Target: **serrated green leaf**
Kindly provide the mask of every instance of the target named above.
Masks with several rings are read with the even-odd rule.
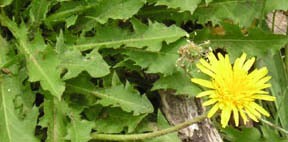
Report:
[[[128,49],[122,52],[129,57],[126,57],[134,62],[135,60],[135,64],[140,66],[145,69],[147,68],[146,73],[161,73],[165,76],[170,75],[180,69],[176,67],[176,62],[179,57],[179,53],[178,52],[179,48],[186,44],[187,42],[183,39],[169,45],[164,45],[161,50],[162,51],[157,52],[153,52],[140,49]]]
[[[88,142],[91,138],[90,134],[93,127],[94,127],[94,123],[83,119],[82,121],[81,117],[80,112],[76,110],[70,108],[70,112],[69,116],[71,120],[71,123],[69,123],[67,128],[68,130],[68,136],[67,134],[66,139],[71,140],[71,142]]]
[[[163,89],[165,90],[172,89],[176,91],[176,93],[174,94],[183,95],[194,96],[198,94],[201,90],[201,89],[191,82],[189,76],[188,76],[182,71],[178,71],[171,75],[165,77],[161,76],[159,80],[156,81],[153,85],[152,91],[153,90]]]
[[[209,6],[204,5],[200,5],[196,10],[193,15],[194,18],[196,18],[198,23],[203,24],[208,23],[206,22],[211,21],[213,25],[220,24],[225,20],[232,20],[234,24],[239,24],[240,26],[244,26],[249,27],[255,19],[260,17],[261,15],[261,11],[263,3],[261,0],[232,0],[234,1],[228,0],[214,0],[213,2],[209,3]]]
[[[181,13],[175,9],[170,8],[168,9],[167,7],[163,6],[146,6],[148,7],[144,7],[138,12],[137,16],[142,16],[140,17],[149,19],[153,20],[157,20],[156,21],[164,23],[170,21],[174,21],[177,23],[175,24],[179,26],[182,24],[187,22],[187,21],[192,19],[192,16],[188,11],[182,12]]]
[[[118,108],[110,108],[106,110],[102,113],[102,114],[95,122],[95,129],[100,133],[119,133],[127,129],[124,128],[128,128],[127,133],[130,133],[134,131],[137,126],[140,122],[147,114],[137,115],[139,116],[133,116],[133,114],[125,112],[124,112]]]
[[[49,26],[50,26],[54,23],[60,22],[62,21],[66,21],[66,17],[67,18],[75,14],[81,14],[89,9],[94,8],[99,4],[92,1],[93,2],[88,2],[88,3],[84,1],[65,1],[61,2],[61,7],[54,12],[45,19],[45,24]]]
[[[37,107],[33,107],[30,111],[30,113],[27,113],[27,117],[23,120],[19,119],[16,114],[14,103],[14,100],[16,96],[21,94],[20,86],[21,84],[18,78],[14,76],[9,76],[9,77],[4,75],[0,77],[0,83],[1,81],[0,88],[1,89],[0,96],[0,137],[1,141],[6,142],[18,142],[20,141],[39,142],[39,139],[38,139],[34,136],[38,113],[38,109]]]
[[[223,26],[225,30],[225,35],[214,35],[210,29],[205,29],[199,32],[197,32],[197,36],[195,37],[195,41],[199,43],[202,43],[209,40],[211,43],[210,47],[215,48],[225,48],[232,58],[233,60],[240,56],[243,52],[244,52],[251,56],[264,57],[268,51],[270,52],[271,50],[272,54],[274,54],[288,42],[288,38],[287,36],[279,35],[275,35],[269,32],[269,33],[264,32],[259,29],[255,28],[252,28],[248,29],[248,34],[243,35],[239,27],[235,25],[227,24],[223,24]]]
[[[47,96],[44,100],[44,115],[40,120],[40,125],[45,128],[47,127],[47,138],[46,142],[65,142],[65,137],[67,134],[67,120],[66,116],[68,111],[68,107],[66,103],[62,101],[61,102],[55,97],[47,95]]]
[[[124,111],[129,112],[133,112],[134,115],[139,115],[143,113],[149,113],[153,112],[153,106],[145,95],[141,96],[140,96],[139,92],[134,89],[127,82],[126,86],[120,85],[114,86],[107,88],[100,89],[96,89],[91,82],[84,80],[71,80],[67,85],[69,90],[70,89],[77,93],[86,94],[91,94],[101,99],[96,103],[104,106],[119,107]]]
[[[159,51],[162,46],[162,42],[165,41],[169,43],[173,42],[186,35],[186,32],[180,28],[175,26],[166,27],[165,25],[156,22],[152,23],[150,21],[148,26],[133,18],[132,22],[135,32],[131,33],[130,31],[121,29],[116,25],[107,24],[97,29],[94,37],[81,40],[70,48],[76,48],[82,51],[88,50],[94,48],[103,46],[108,47],[118,48],[122,45],[125,45],[129,47],[134,47],[138,48],[147,47],[149,51]]]
[[[175,133],[172,133],[158,137],[152,139],[148,139],[142,141],[144,142],[181,142],[181,140],[178,136],[177,132],[173,132]],[[158,110],[157,121],[157,126],[159,129],[163,129],[171,127],[166,119],[160,110]]]
[[[61,60],[61,66],[62,68],[66,68],[68,70],[66,74],[64,75],[63,79],[65,79],[65,80],[73,78],[79,75],[81,72],[86,71],[93,77],[95,78],[102,77],[110,73],[109,67],[106,62],[102,59],[102,57],[98,52],[97,50],[94,50],[90,53],[83,57],[80,51],[76,50],[66,50],[68,51],[64,52],[60,58]]]
[[[32,26],[38,26],[44,19],[45,21],[46,15],[48,12],[49,5],[51,4],[51,1],[47,0],[33,0],[31,4],[30,16],[31,18]]]
[[[44,90],[48,90],[52,93],[51,94],[57,97],[60,99],[62,94],[65,90],[65,86],[64,82],[60,79],[60,73],[57,69],[58,66],[60,62],[56,53],[53,49],[45,44],[40,34],[36,34],[35,39],[31,42],[29,41],[27,36],[28,34],[27,30],[24,24],[23,25],[22,23],[20,28],[18,28],[17,24],[11,21],[11,20],[4,16],[0,16],[0,20],[3,25],[7,26],[19,43],[19,47],[18,49],[25,55],[29,77],[29,81],[33,82],[40,81],[41,86]]]
[[[95,20],[102,24],[106,23],[110,18],[113,19],[121,19],[126,20],[131,17],[138,12],[138,11],[146,2],[146,0],[108,0],[110,1],[104,0],[97,0],[98,4],[96,8],[95,6],[95,9],[91,9],[87,15],[85,16],[87,17]]]
[[[180,10],[180,12],[187,11],[189,11],[192,15],[195,9],[196,9],[198,5],[202,0],[180,0],[182,1],[176,0],[157,0],[156,5],[164,5],[169,7],[167,8],[175,8],[175,9],[179,8]]]

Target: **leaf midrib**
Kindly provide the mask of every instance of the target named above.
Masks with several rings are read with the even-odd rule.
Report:
[[[82,51],[92,49],[93,47],[107,45],[119,44],[123,43],[132,42],[144,41],[153,40],[157,40],[171,38],[178,37],[177,35],[179,34],[175,34],[172,36],[159,36],[151,38],[140,38],[142,37],[135,38],[125,39],[113,41],[107,41],[96,43],[92,43],[82,44],[74,45],[73,48],[77,48],[81,50]],[[181,32],[176,32],[179,33]],[[81,49],[82,48],[84,49]]]
[[[92,91],[88,89],[77,86],[71,84],[67,84],[67,86],[69,86],[73,88],[77,89],[90,94],[94,94],[93,95],[103,99],[109,99],[114,101],[119,102],[126,104],[129,104],[130,108],[134,108],[134,106],[138,106],[138,108],[142,108],[143,109],[148,110],[147,108],[140,104],[134,103],[120,99],[114,98],[116,97],[111,97],[107,95],[105,95],[101,93],[96,91]],[[121,108],[121,105],[120,106]]]
[[[54,94],[58,96],[58,94],[57,90],[50,79],[49,78],[46,74],[44,70],[43,70],[41,66],[37,61],[35,57],[33,55],[29,50],[26,44],[26,42],[20,39],[20,42],[23,48],[27,55],[28,53],[29,57],[29,59],[30,57],[32,61],[37,68],[44,78],[48,83],[49,85],[52,89],[54,93]]]
[[[10,142],[11,141],[12,141],[11,133],[9,127],[8,129],[9,126],[8,118],[7,114],[8,116],[7,112],[6,107],[7,109],[6,104],[5,93],[6,95],[5,91],[5,87],[3,86],[6,84],[2,84],[1,91],[2,103],[4,114],[5,121],[6,125],[7,134]]]

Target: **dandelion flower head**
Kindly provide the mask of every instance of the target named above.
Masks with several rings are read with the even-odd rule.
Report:
[[[225,58],[222,54],[218,53],[218,58],[211,52],[208,56],[209,63],[201,58],[197,66],[201,71],[211,77],[210,81],[198,78],[192,78],[191,81],[208,89],[198,94],[196,97],[200,98],[201,97],[208,96],[208,100],[202,104],[205,106],[213,105],[208,114],[208,118],[211,118],[217,111],[221,110],[221,124],[224,129],[227,126],[230,119],[231,114],[233,113],[233,117],[235,121],[235,125],[239,127],[239,113],[242,118],[245,125],[248,120],[248,117],[257,122],[261,115],[267,116],[271,115],[267,111],[255,102],[255,100],[275,101],[275,97],[268,95],[268,92],[263,89],[271,87],[271,84],[267,83],[271,78],[271,76],[267,76],[268,71],[266,67],[265,67],[251,71],[250,70],[253,65],[255,61],[254,57],[246,61],[247,54],[243,53],[241,57],[236,59],[232,66],[228,55],[226,53]]]

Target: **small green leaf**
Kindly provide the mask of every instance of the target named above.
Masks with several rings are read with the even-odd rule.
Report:
[[[69,17],[66,19],[66,28],[68,28],[74,25],[76,22],[78,18],[78,15],[73,15]]]
[[[194,96],[198,94],[201,90],[200,88],[195,85],[196,84],[191,83],[190,78],[182,71],[178,71],[171,75],[165,77],[161,76],[160,79],[155,82],[153,86],[152,90],[164,89],[165,90],[172,89],[176,90],[176,93],[174,94],[185,95]]]
[[[101,55],[99,54],[97,50],[94,50],[85,57],[82,56],[81,52],[75,49],[76,50],[68,50],[62,54],[61,58],[60,56],[61,62],[61,66],[62,68],[66,68],[68,70],[66,74],[64,75],[63,79],[65,79],[65,80],[73,78],[77,76],[83,71],[87,71],[91,76],[95,78],[102,77],[110,73],[109,67],[105,61],[103,60]]]

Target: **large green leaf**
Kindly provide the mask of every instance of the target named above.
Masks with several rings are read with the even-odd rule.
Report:
[[[45,142],[65,142],[65,137],[67,134],[67,121],[68,121],[66,117],[68,111],[68,107],[66,103],[62,101],[60,102],[56,97],[50,96],[47,94],[46,93],[47,97],[44,100],[44,115],[40,120],[40,124],[43,128],[47,128],[47,141]]]
[[[121,19],[125,20],[131,17],[138,12],[138,11],[146,2],[146,0],[112,0],[106,1],[108,0],[96,0],[96,1],[98,4],[95,8],[91,9],[86,16],[86,17],[91,18],[103,24],[107,22],[109,18],[114,19]]]
[[[196,9],[198,5],[201,1],[202,0],[180,0],[182,1],[178,0],[157,0],[156,5],[164,5],[169,7],[167,8],[179,8],[181,12],[186,11],[190,11],[190,12],[192,15],[195,9]]]
[[[127,132],[130,133],[134,131],[137,126],[140,122],[147,114],[137,115],[139,116],[133,116],[133,114],[125,112],[124,112],[118,108],[110,108],[106,110],[105,110],[97,120],[96,119],[95,125],[95,129],[100,133],[120,133],[128,128]]]
[[[133,112],[134,115],[138,115],[144,113],[149,113],[153,112],[153,106],[145,95],[141,96],[137,90],[133,89],[131,85],[127,82],[126,87],[121,84],[112,86],[107,88],[99,89],[95,88],[93,84],[90,82],[82,78],[83,79],[78,79],[72,80],[66,85],[70,88],[67,88],[74,92],[84,94],[91,94],[101,99],[97,102],[97,103],[103,106],[119,107],[124,111],[129,112]]]
[[[39,142],[39,140],[34,136],[35,132],[35,130],[38,114],[38,109],[37,107],[33,107],[30,111],[25,118],[26,119],[21,120],[19,117],[18,119],[15,108],[14,103],[16,96],[21,94],[21,82],[20,82],[18,77],[12,76],[8,76],[0,74],[0,83],[1,81],[0,88],[1,92],[0,93],[0,137],[1,141],[6,142],[17,142],[21,141],[34,142]]]
[[[197,32],[197,36],[195,37],[195,41],[199,43],[204,43],[202,42],[210,40],[212,48],[225,48],[230,55],[234,59],[238,57],[243,53],[241,52],[245,52],[251,56],[264,57],[268,51],[270,52],[271,50],[272,54],[274,54],[288,42],[288,37],[286,36],[279,35],[275,35],[269,32],[269,33],[264,32],[259,29],[255,28],[248,29],[248,33],[244,35],[245,34],[242,34],[240,29],[238,26],[229,24],[223,24],[223,26],[225,30],[225,35],[216,35],[209,29],[204,29],[201,31]]]
[[[201,89],[191,82],[189,76],[188,76],[183,72],[185,71],[177,71],[179,72],[175,72],[175,73],[165,77],[161,76],[160,79],[155,82],[153,86],[152,90],[165,89],[163,90],[173,89],[176,91],[175,95],[185,95],[194,96],[198,94],[201,90]]]
[[[133,61],[135,61],[135,64],[140,66],[145,69],[147,68],[146,73],[160,73],[164,74],[164,76],[170,75],[180,69],[176,67],[176,62],[179,57],[179,53],[178,52],[179,48],[186,44],[187,42],[183,39],[169,45],[164,45],[161,50],[162,51],[157,52],[153,52],[140,49],[127,49],[122,53],[128,56],[127,58]]]
[[[209,3],[209,6],[204,5],[204,4],[199,6],[196,10],[193,15],[194,18],[196,18],[198,23],[203,24],[208,23],[206,22],[211,21],[213,25],[220,24],[225,20],[232,20],[235,24],[239,24],[242,26],[250,26],[255,18],[259,18],[261,15],[261,10],[263,3],[261,0],[232,0],[234,1],[228,0],[214,0],[213,2]]]
[[[25,55],[29,76],[29,80],[32,82],[40,81],[41,85],[42,86],[44,90],[48,90],[50,91],[52,95],[57,96],[59,100],[60,98],[65,89],[65,85],[64,83],[60,78],[60,73],[57,69],[58,66],[60,62],[56,53],[53,49],[45,44],[40,34],[36,34],[35,38],[32,42],[28,40],[27,34],[28,36],[28,32],[24,24],[23,25],[22,23],[20,28],[18,28],[17,24],[11,21],[11,20],[4,16],[0,16],[0,20],[3,25],[8,27],[9,29],[17,40],[19,44],[19,48],[18,48],[21,52],[21,53]]]
[[[186,32],[180,28],[175,26],[166,27],[165,25],[155,22],[154,23],[150,22],[148,26],[135,19],[131,20],[135,32],[129,32],[131,31],[121,29],[118,25],[112,24],[114,25],[108,24],[102,27],[98,27],[96,31],[95,36],[91,38],[86,38],[80,41],[70,48],[77,48],[82,51],[94,48],[103,46],[108,47],[118,48],[122,45],[125,45],[129,47],[138,47],[136,48],[148,47],[148,51],[159,51],[162,46],[162,42],[165,41],[169,43],[173,42],[182,37],[186,35]]]

